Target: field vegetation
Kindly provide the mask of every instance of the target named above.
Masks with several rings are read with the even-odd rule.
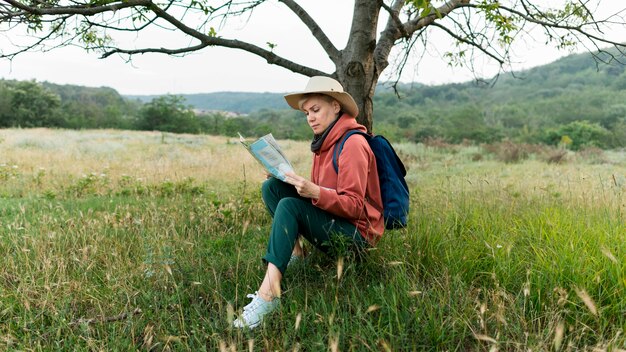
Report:
[[[328,257],[314,252],[306,262],[287,271],[281,308],[257,331],[241,331],[230,328],[233,317],[248,301],[245,296],[255,290],[264,272],[261,260],[271,222],[258,194],[264,173],[233,137],[107,130],[0,129],[0,350],[46,351],[51,350],[254,351],[403,351],[407,350],[458,351],[622,351],[626,349],[626,152],[591,149],[574,151],[505,142],[486,145],[453,145],[437,139],[395,145],[410,170],[407,178],[412,192],[409,227],[386,233],[379,245],[361,259]],[[309,142],[281,140],[281,144],[301,175],[309,174]]]

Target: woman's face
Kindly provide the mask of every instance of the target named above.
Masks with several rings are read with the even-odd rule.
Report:
[[[318,96],[310,96],[301,106],[302,111],[305,113],[309,125],[315,134],[321,134],[336,118],[341,108],[339,103],[335,99]]]

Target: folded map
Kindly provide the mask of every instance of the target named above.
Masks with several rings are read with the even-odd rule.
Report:
[[[294,172],[293,167],[284,154],[271,133],[264,136],[251,143],[248,143],[243,136],[239,133],[241,143],[251,154],[256,160],[260,162],[271,175],[279,179],[285,181],[285,172]]]

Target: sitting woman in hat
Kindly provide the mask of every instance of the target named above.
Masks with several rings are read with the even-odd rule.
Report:
[[[381,197],[375,158],[365,138],[359,134],[347,139],[338,160],[339,172],[335,171],[332,160],[334,147],[349,130],[367,131],[364,126],[355,121],[359,109],[351,95],[345,92],[339,82],[331,78],[317,76],[311,78],[303,92],[285,95],[285,99],[292,108],[303,111],[313,132],[311,147],[313,162],[310,180],[292,173],[288,174],[284,182],[274,178],[267,178],[262,187],[262,197],[273,219],[267,251],[263,259],[267,264],[267,271],[258,291],[247,296],[253,301],[243,308],[243,314],[233,322],[235,327],[246,327],[253,328],[259,325],[267,314],[275,310],[279,306],[281,291],[280,282],[290,262],[296,261],[304,255],[298,239],[300,235],[322,252],[329,253],[336,235],[343,237],[357,250],[375,245],[384,232]]]

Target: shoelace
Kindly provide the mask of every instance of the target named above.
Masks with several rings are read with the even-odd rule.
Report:
[[[252,300],[252,302],[246,306],[245,305],[243,312],[244,314],[244,316],[247,311],[256,309],[260,304],[261,302],[258,300],[261,299],[258,295],[258,291],[253,294],[249,294],[245,297],[253,299]]]
[[[263,303],[261,298],[256,293],[254,294],[248,294],[247,296],[248,298],[252,298],[252,302],[246,307],[244,307],[244,309],[242,313],[242,317],[246,324],[251,323],[250,320],[254,318],[259,319],[259,316],[257,311],[256,313],[257,308]]]

